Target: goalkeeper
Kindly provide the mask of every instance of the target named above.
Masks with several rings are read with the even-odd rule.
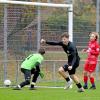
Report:
[[[24,75],[25,81],[24,81],[15,87],[14,90],[21,90],[21,88],[25,86],[30,84],[30,87],[30,90],[34,90],[35,88],[34,87],[36,82],[39,75],[42,77],[43,77],[43,75],[40,71],[40,65],[44,59],[43,56],[45,54],[45,50],[43,49],[39,49],[38,53],[29,55],[22,63],[21,66],[21,71]],[[32,82],[31,85],[30,83],[32,74],[34,74],[32,78]]]

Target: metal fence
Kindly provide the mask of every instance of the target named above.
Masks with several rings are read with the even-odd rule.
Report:
[[[65,60],[46,60],[42,63],[41,67],[41,71],[44,73],[44,77],[43,79],[40,77],[38,77],[37,83],[45,83],[52,82],[52,85],[49,86],[59,86],[59,84],[57,83],[61,82],[65,82],[61,76],[59,75],[58,71],[59,67],[64,66],[62,65],[66,64],[67,61]],[[14,61],[16,60],[12,60],[10,61],[9,59],[8,63],[6,77],[7,75],[7,78],[11,80],[12,84],[13,85],[17,84],[23,81],[24,80],[24,76],[22,72],[21,74],[20,66],[22,61],[20,60],[18,60]],[[83,73],[84,61],[81,61],[79,66],[76,71],[76,75],[79,77],[80,81],[83,81]],[[5,76],[3,64],[5,62],[0,62],[0,67],[1,65],[0,69],[1,67],[0,74],[0,85],[3,85],[4,77]],[[100,70],[99,72],[100,67],[99,66],[97,70],[96,68],[96,71],[95,76],[97,80],[100,80],[100,77],[97,76],[100,76]],[[67,71],[66,74],[68,75]]]
[[[9,78],[15,83],[19,81],[21,77],[17,77],[20,76],[19,67],[20,61],[18,60],[21,60],[26,57],[29,53],[31,53],[36,52],[40,45],[39,43],[41,37],[48,40],[52,40],[57,41],[55,40],[60,40],[60,36],[63,32],[68,31],[68,16],[67,9],[65,8],[57,8],[51,7],[53,8],[45,7],[26,6],[24,5],[8,5],[0,4],[0,82],[2,83],[4,79]],[[79,51],[87,46],[88,38],[88,32],[93,31],[98,31],[99,33],[100,13],[99,15],[100,11],[99,9],[100,3],[96,3],[98,4],[98,6],[93,4],[92,0],[84,0],[87,1],[86,3],[81,0],[75,0],[74,4],[73,2],[74,8],[74,18],[73,33],[74,37],[73,38],[74,42],[78,48]],[[59,65],[57,61],[47,61],[42,65],[46,67],[42,67],[48,72],[47,74],[49,75],[50,79],[46,78],[42,80],[58,80],[59,78],[59,74],[56,78],[57,70],[57,66],[61,65],[63,61],[59,61]],[[62,49],[57,46],[55,47],[49,46],[47,45],[43,47],[45,47],[47,51],[58,51],[62,52]],[[58,60],[61,58],[57,58],[49,57],[45,57],[50,60],[55,59],[53,60]],[[81,66],[79,69],[81,73]],[[63,60],[63,56],[61,59]],[[47,66],[49,66],[51,67],[47,67]],[[42,33],[40,34],[37,33]],[[52,73],[49,72],[54,72]]]

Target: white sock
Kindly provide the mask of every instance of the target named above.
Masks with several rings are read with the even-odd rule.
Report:
[[[18,85],[19,88],[22,88],[20,87],[22,86]]]

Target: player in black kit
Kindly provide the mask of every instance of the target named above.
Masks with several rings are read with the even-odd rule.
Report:
[[[67,55],[68,57],[68,61],[66,65],[65,63],[65,65],[60,67],[58,71],[59,71],[59,73],[67,82],[66,89],[68,89],[72,83],[71,78],[76,84],[79,89],[78,91],[80,92],[84,92],[84,90],[81,84],[80,83],[78,78],[75,73],[78,66],[79,66],[80,58],[78,54],[76,46],[71,42],[69,40],[69,36],[67,32],[66,31],[63,35],[62,33],[61,40],[60,42],[47,41],[43,39],[41,39],[41,43],[44,43],[55,46],[56,45],[62,46],[63,49]],[[65,72],[68,71],[69,75],[70,75],[71,79],[66,75]]]

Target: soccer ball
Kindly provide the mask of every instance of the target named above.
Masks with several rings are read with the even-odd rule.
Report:
[[[9,80],[5,80],[4,83],[5,86],[8,87],[11,85],[11,81]]]

